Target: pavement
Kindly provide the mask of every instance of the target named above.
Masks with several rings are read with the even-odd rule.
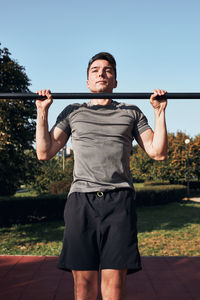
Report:
[[[46,256],[8,256],[0,255],[0,300],[73,300],[73,281],[71,273],[59,270],[56,267],[58,257]],[[126,294],[127,294],[126,300],[200,300],[200,256],[198,257],[142,257],[143,270],[137,273],[133,274],[127,276]]]

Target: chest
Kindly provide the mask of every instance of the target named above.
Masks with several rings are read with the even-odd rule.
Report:
[[[78,138],[85,137],[94,139],[97,138],[117,137],[122,138],[126,137],[128,138],[132,138],[133,127],[134,125],[134,120],[132,116],[125,110],[104,110],[102,109],[98,110],[87,109],[83,110],[80,110],[76,112],[71,116],[70,120],[70,124],[72,135],[72,137],[76,137]]]

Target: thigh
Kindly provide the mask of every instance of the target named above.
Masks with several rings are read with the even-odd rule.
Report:
[[[110,208],[105,211],[101,225],[101,269],[128,269],[128,273],[141,269],[140,262],[140,257],[138,249],[137,240],[137,218],[135,209],[134,192],[129,189],[117,190],[111,193],[107,198],[105,196],[105,201],[104,205]]]
[[[95,212],[94,211],[89,203],[88,197],[92,197],[92,195],[87,196],[87,194],[81,193],[74,193],[70,195],[67,201],[64,214],[65,220],[65,229],[63,243],[63,248],[60,257],[58,266],[63,269],[69,270],[86,271],[99,271],[99,255],[97,239],[96,224]]]

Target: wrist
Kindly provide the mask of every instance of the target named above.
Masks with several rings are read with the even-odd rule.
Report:
[[[48,116],[48,109],[47,108],[43,109],[45,108],[38,108],[37,111],[37,118],[40,119],[47,120]]]
[[[164,116],[165,114],[165,109],[163,108],[154,108],[154,112],[155,116],[160,117],[160,116]]]

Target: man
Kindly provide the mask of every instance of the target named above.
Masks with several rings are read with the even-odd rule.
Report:
[[[150,127],[145,116],[136,106],[107,99],[92,99],[89,103],[68,105],[58,117],[55,126],[48,132],[48,110],[52,102],[52,97],[49,89],[36,92],[48,98],[44,101],[36,100],[38,114],[36,136],[36,146],[38,158],[42,160],[50,159],[64,146],[71,134],[74,153],[74,179],[69,193],[64,212],[66,228],[64,233],[63,248],[59,260],[58,268],[73,272],[75,300],[97,299],[98,289],[98,272],[101,271],[101,293],[104,300],[124,300],[126,275],[141,270],[140,256],[137,245],[137,235],[135,205],[135,195],[129,168],[129,158],[131,154],[132,142],[134,138],[150,157],[156,160],[164,160],[167,153],[167,134],[165,122],[165,109],[167,104],[166,100],[158,101],[155,97],[164,95],[166,91],[158,89],[153,91],[150,101],[155,113],[155,127],[154,132]],[[108,53],[103,52],[96,55],[89,61],[87,73],[87,86],[92,93],[112,93],[113,89],[117,87],[115,58]]]

